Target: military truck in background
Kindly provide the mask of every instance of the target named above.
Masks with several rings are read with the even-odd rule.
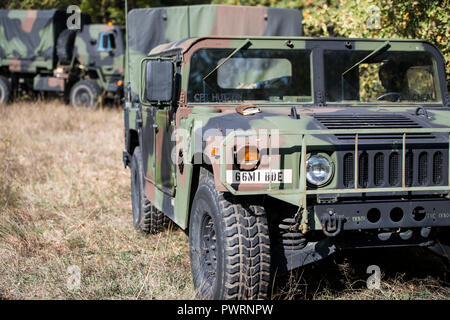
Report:
[[[271,276],[275,273],[284,272],[325,258],[340,250],[418,246],[426,247],[448,258],[450,253],[450,125],[450,102],[446,85],[444,57],[430,42],[414,40],[311,38],[301,37],[301,16],[298,11],[226,6],[194,6],[179,8],[137,9],[128,12],[128,44],[130,52],[126,61],[124,121],[125,129],[124,165],[131,168],[131,195],[133,224],[139,231],[155,233],[161,231],[170,219],[189,234],[191,265],[194,285],[200,298],[219,299],[258,299],[270,297]]]
[[[67,29],[66,23],[68,16],[66,12],[61,10],[0,10],[0,105],[6,103],[15,97],[27,92],[52,92],[63,96],[73,106],[95,107],[99,102],[100,98],[119,98],[122,92],[124,51],[123,28],[115,25],[90,24],[90,17],[82,13],[81,20],[81,30],[73,30]]]

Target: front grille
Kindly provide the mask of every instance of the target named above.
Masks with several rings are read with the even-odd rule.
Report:
[[[433,157],[433,183],[436,184],[441,184],[443,179],[443,156],[442,152],[439,151],[435,153]]]
[[[359,160],[359,173],[358,171],[359,179],[359,185],[360,185],[365,188],[366,186],[367,188],[368,176],[369,172],[368,155],[366,152],[364,152],[360,155]]]
[[[402,158],[401,151],[389,150],[382,151],[366,150],[359,151],[358,168],[358,188],[385,187],[398,187],[402,185]],[[410,150],[405,153],[405,183],[407,187],[415,186],[440,185],[447,183],[447,177],[446,164],[448,160],[445,152],[434,150]],[[342,180],[340,180],[345,188],[354,188],[354,151],[342,152]]]
[[[347,153],[344,157],[344,186],[348,188],[350,188],[354,186],[354,172],[353,167],[354,163],[353,154],[351,153]]]
[[[419,160],[418,177],[418,182],[420,185],[424,185],[427,184],[428,172],[427,174],[428,159],[428,155],[426,152],[422,152],[419,156]]]
[[[420,124],[409,118],[403,115],[394,114],[394,115],[381,114],[367,115],[342,115],[334,114],[332,115],[314,115],[315,119],[328,129],[386,129],[411,128],[423,128]],[[387,133],[367,134],[359,134],[358,139],[363,140],[398,139],[402,139],[402,133],[393,133],[385,132]],[[430,133],[408,133],[407,136],[408,140],[413,139],[432,139],[435,137]],[[335,136],[340,140],[355,140],[355,134],[336,134]]]
[[[400,162],[399,152],[393,152],[390,154],[389,161],[389,184],[392,185],[396,185],[399,183],[401,174],[400,167],[401,163]]]
[[[382,153],[377,153],[374,158],[374,182],[376,186],[380,186],[383,184],[384,180],[384,154]]]
[[[408,152],[406,153],[405,162],[405,169],[406,167],[405,174],[405,183],[408,187],[412,186],[413,178],[413,165],[414,163],[413,158],[413,154],[412,152]]]

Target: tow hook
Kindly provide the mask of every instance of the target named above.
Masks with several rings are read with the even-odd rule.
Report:
[[[338,235],[341,232],[343,224],[345,221],[345,217],[342,215],[337,215],[333,212],[330,212],[330,215],[325,215],[321,217],[321,219],[322,229],[325,235],[329,237],[334,237]]]

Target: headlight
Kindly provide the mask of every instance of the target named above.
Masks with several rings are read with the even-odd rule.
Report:
[[[333,172],[332,166],[329,160],[323,156],[319,155],[313,155],[307,160],[306,167],[306,175],[307,181],[311,184],[318,186],[322,185],[328,182],[332,176]]]

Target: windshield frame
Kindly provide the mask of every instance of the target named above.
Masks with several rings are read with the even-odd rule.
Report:
[[[190,58],[195,51],[206,48],[224,48],[222,40],[228,40],[226,48],[235,49],[246,39],[250,39],[252,43],[252,49],[269,49],[290,50],[290,48],[311,50],[311,81],[313,98],[311,102],[255,101],[259,105],[275,106],[273,105],[287,106],[291,105],[304,106],[309,108],[326,106],[349,107],[378,107],[382,106],[393,107],[418,106],[425,105],[429,107],[441,107],[450,106],[450,99],[448,95],[445,68],[445,60],[442,54],[435,45],[427,41],[420,40],[385,39],[328,38],[290,37],[207,37],[197,39],[182,51],[183,60],[189,62]],[[392,102],[384,100],[380,103],[347,101],[339,102],[325,102],[324,60],[324,50],[363,50],[370,51],[375,50],[388,40],[392,51],[425,51],[431,54],[434,61],[433,70],[436,83],[436,102]],[[203,102],[187,101],[187,95],[184,101],[184,105],[191,106],[198,105],[202,106],[235,105],[238,102]],[[189,68],[182,68],[182,87],[186,95],[188,86]]]
[[[437,64],[436,60],[429,52],[423,51],[416,52],[400,50],[387,50],[383,54],[382,60],[371,61],[365,58],[361,61],[349,68],[339,76],[336,74],[326,72],[324,76],[325,80],[325,98],[327,104],[384,105],[384,104],[403,105],[433,105],[442,103],[442,96],[440,93]],[[421,100],[426,98],[418,99],[412,95],[410,90],[414,91],[420,89],[420,84],[415,82],[413,87],[409,86],[408,71],[420,70],[421,68],[429,73],[431,85],[429,93],[432,96],[429,101]],[[352,50],[351,52],[343,50],[324,50],[324,67],[328,70],[335,70],[342,64],[334,58],[338,56],[344,57],[348,53],[352,53],[365,55],[369,52],[365,50]],[[394,79],[399,79],[395,87],[385,87],[395,85],[386,81],[390,78],[379,79],[379,73],[382,67],[385,65],[387,60],[390,68],[403,63],[404,72],[401,78],[391,78]],[[367,79],[371,83],[376,84],[371,93],[361,86],[364,84],[364,73],[360,73],[358,67],[364,67],[367,73],[371,65],[375,68],[370,73],[365,75],[371,77]],[[390,100],[389,96],[395,92],[398,97],[392,97],[396,100]],[[367,97],[368,101],[363,100],[365,94],[376,95],[371,97]],[[430,64],[424,65],[420,65],[424,60],[428,60]],[[407,61],[413,64],[409,66],[404,64]],[[334,90],[338,87],[342,88],[337,92]],[[387,98],[378,100],[379,98],[384,96]],[[344,77],[349,74],[350,78]],[[388,62],[393,60],[398,62]],[[337,83],[341,84],[336,87]],[[353,75],[350,75],[350,70]]]
[[[267,46],[255,45],[255,41],[251,43],[253,44],[245,51],[268,50],[285,51],[291,54],[293,50],[303,53],[307,51],[309,64],[309,82],[310,92],[308,101],[288,101],[276,100],[278,101],[263,100],[245,99],[241,101],[237,100],[225,101],[207,101],[205,102],[189,100],[189,92],[191,68],[190,66],[186,74],[186,93],[187,105],[201,105],[205,106],[210,105],[227,105],[246,104],[269,105],[312,105],[314,102],[313,70],[313,50],[302,47],[299,47],[292,49],[284,45],[282,46]],[[232,47],[200,47],[189,55],[191,57],[198,51],[212,49],[212,50],[223,49],[227,49],[232,50],[237,49]],[[249,59],[258,58],[255,56],[253,57],[249,57]],[[286,58],[281,58],[277,57],[276,59],[288,59]],[[221,88],[226,90],[228,88]],[[217,75],[217,70],[215,70],[215,71]]]

